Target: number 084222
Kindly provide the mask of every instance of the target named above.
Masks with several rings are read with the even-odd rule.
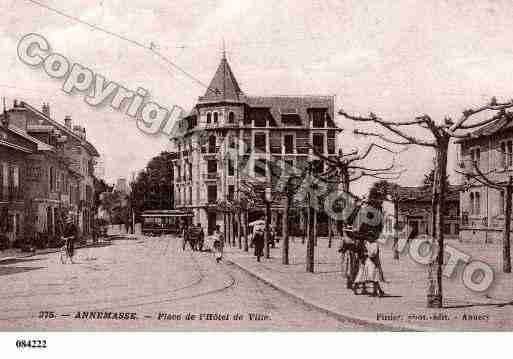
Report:
[[[26,348],[46,348],[47,346],[46,340],[32,339],[19,339],[17,340],[16,341],[16,347],[21,349]]]

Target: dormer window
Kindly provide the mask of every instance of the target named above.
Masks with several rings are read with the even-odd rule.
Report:
[[[235,116],[233,112],[230,112],[228,118],[228,122],[231,124],[235,123]]]
[[[210,124],[211,123],[211,119],[212,115],[209,111],[209,113],[207,113],[207,121],[206,119],[207,124]]]
[[[325,110],[321,110],[317,109],[311,112],[312,120],[312,126],[315,128],[324,128],[325,126],[326,114]]]

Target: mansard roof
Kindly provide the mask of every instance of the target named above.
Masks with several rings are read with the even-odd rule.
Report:
[[[251,109],[258,108],[267,108],[278,126],[282,125],[281,120],[283,115],[291,117],[296,116],[303,126],[307,126],[308,115],[308,111],[315,109],[323,109],[327,110],[326,114],[329,116],[328,120],[332,126],[335,126],[334,119],[332,118],[334,109],[334,96],[310,95],[299,95],[297,96],[248,96],[246,102]]]

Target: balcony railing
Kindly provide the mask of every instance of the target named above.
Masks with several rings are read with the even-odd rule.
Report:
[[[23,199],[23,191],[18,187],[9,187],[4,186],[0,187],[0,201],[22,201]]]
[[[217,177],[219,177],[217,172],[210,172],[212,173],[207,173],[203,175],[203,178],[209,180],[215,180],[219,178]]]

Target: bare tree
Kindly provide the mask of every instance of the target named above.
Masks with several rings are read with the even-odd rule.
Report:
[[[502,252],[503,262],[503,273],[511,273],[510,231],[511,229],[512,205],[513,182],[513,178],[510,174],[507,181],[495,181],[490,177],[497,170],[493,170],[483,173],[476,162],[477,161],[472,161],[472,165],[468,169],[463,162],[459,165],[465,169],[463,170],[457,170],[456,172],[465,176],[466,180],[465,187],[468,189],[477,183],[487,187],[496,189],[504,194],[504,207],[502,208],[504,216],[503,229],[503,248]]]
[[[379,168],[373,168],[364,164],[363,161],[367,159],[373,149],[379,149],[395,154],[398,153],[386,147],[375,143],[370,143],[367,147],[360,151],[356,150],[345,154],[340,149],[338,155],[332,156],[326,156],[317,152],[315,148],[311,146],[314,156],[328,164],[328,168],[325,172],[315,175],[317,179],[329,185],[341,186],[343,192],[350,193],[350,184],[364,177],[371,177],[383,180],[389,180],[396,179],[401,175],[402,171],[397,169],[393,160],[390,165]],[[309,207],[307,219],[308,226],[307,255],[306,261],[307,267],[307,271],[314,272],[314,250],[316,239],[316,234],[314,229],[316,213]],[[331,247],[332,237],[331,239],[332,232],[330,229],[328,240],[328,246]],[[343,221],[339,221],[336,227],[343,228],[344,224]],[[310,207],[311,196],[309,191],[308,196],[308,202]],[[332,227],[331,219],[328,215],[329,221],[329,226]],[[340,229],[338,235],[340,236],[342,231]],[[311,165],[310,169],[309,178],[311,175]],[[314,223],[310,223],[313,217]]]
[[[341,185],[344,192],[350,192],[350,184],[359,180],[365,177],[369,177],[381,180],[397,180],[404,171],[396,166],[394,158],[391,163],[387,166],[379,168],[374,168],[362,162],[368,159],[373,150],[381,150],[396,155],[402,151],[395,151],[385,146],[372,142],[361,150],[355,150],[346,154],[344,154],[340,148],[338,155],[329,157],[323,155],[314,150],[314,155],[319,158],[328,163],[329,169],[318,177],[328,183]],[[331,247],[331,237],[328,238],[328,246]]]
[[[447,172],[447,159],[449,143],[454,138],[470,138],[470,134],[459,134],[458,131],[474,129],[495,121],[503,115],[506,109],[513,106],[513,101],[499,103],[493,97],[489,104],[476,108],[464,110],[459,118],[455,122],[447,116],[442,123],[436,123],[429,115],[425,114],[416,117],[412,120],[398,122],[386,121],[371,112],[368,116],[357,116],[349,114],[342,109],[338,113],[348,119],[358,122],[365,122],[379,125],[387,134],[359,130],[355,130],[355,133],[378,138],[387,143],[402,146],[415,145],[433,149],[435,153],[435,175],[432,193],[432,222],[433,232],[438,248],[436,259],[429,265],[429,282],[427,300],[427,307],[441,308],[443,304],[442,285],[442,272],[444,252],[444,237],[443,230],[446,187],[445,180]],[[490,110],[496,114],[488,119],[471,122],[475,115],[482,113]],[[408,133],[404,129],[412,128],[425,130],[426,135],[421,137]]]
[[[272,178],[276,179],[273,188],[276,195],[282,199],[284,203],[284,207],[282,223],[283,238],[282,251],[282,264],[289,265],[289,218],[292,205],[301,205],[298,201],[294,202],[295,197],[308,173],[308,168],[304,168],[300,169],[288,166],[286,162],[278,161],[278,163],[270,164],[270,169]]]

